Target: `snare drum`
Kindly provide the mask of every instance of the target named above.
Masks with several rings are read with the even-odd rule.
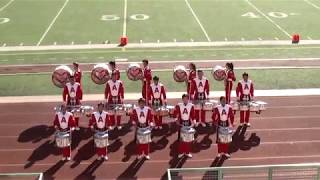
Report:
[[[211,102],[205,102],[203,105],[203,110],[208,111],[212,111],[215,105]]]
[[[250,107],[250,105],[248,101],[241,101],[239,104],[239,110],[242,111],[248,111]]]
[[[132,104],[123,104],[123,106],[125,109],[127,115],[131,115],[133,113],[134,105]]]
[[[151,142],[152,141],[151,138],[151,132],[150,128],[146,127],[148,128],[138,128],[137,133],[137,139],[139,144],[147,144]]]
[[[98,148],[103,148],[108,146],[109,145],[108,140],[108,132],[106,131],[99,131],[95,133],[94,138],[95,146]]]
[[[69,131],[58,131],[57,133],[56,131],[55,138],[56,146],[60,148],[62,148],[67,147],[71,145],[71,136]]]
[[[180,135],[182,141],[185,142],[190,142],[194,141],[194,139],[195,129],[191,127],[187,126],[183,126],[180,131],[181,135],[181,137]]]
[[[264,106],[268,103],[261,101],[255,101],[255,103],[259,105],[259,111],[263,111],[266,110],[266,106]]]
[[[115,115],[119,116],[123,116],[126,115],[126,111],[124,105],[122,104],[117,104],[115,108]]]
[[[250,102],[250,111],[253,112],[258,112],[260,108],[260,105],[254,102]]]
[[[78,118],[81,117],[82,113],[80,108],[76,108],[72,110],[71,113],[73,114],[74,118]]]
[[[84,115],[88,117],[90,117],[92,114],[94,110],[94,107],[90,106],[81,106],[81,110],[83,114]]]
[[[157,108],[156,108],[154,112],[156,114],[154,115],[163,116],[169,116],[169,109],[165,106],[161,106]]]
[[[173,106],[167,105],[166,107],[169,111],[169,116],[174,116],[175,107]]]
[[[232,135],[233,131],[228,127],[219,126],[218,129],[218,139],[220,143],[228,143],[232,142]]]
[[[107,104],[106,106],[106,110],[109,115],[115,115],[116,114],[115,107],[116,109],[116,104]]]

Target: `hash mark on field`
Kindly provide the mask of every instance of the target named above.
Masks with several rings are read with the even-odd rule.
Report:
[[[257,39],[261,41],[263,39],[261,37],[257,37],[259,38]]]
[[[207,33],[205,29],[198,18],[193,9],[189,3],[188,0],[185,0],[185,2],[189,9],[193,15],[195,19],[199,25],[204,34],[209,42],[211,42],[211,40]]]
[[[127,21],[126,23],[127,19],[127,0],[124,0],[124,11],[123,15],[124,13],[123,17],[124,15],[123,26],[123,34],[121,35],[126,36],[127,26]]]
[[[26,59],[20,58],[15,60],[19,61],[24,61]]]
[[[4,47],[6,46],[6,43],[5,43],[1,46]]]
[[[51,58],[47,58],[50,60],[57,60],[57,58],[53,57]]]
[[[270,22],[280,30],[291,39],[291,35],[289,33],[276,23],[270,18],[259,9],[252,3],[248,0],[245,0],[247,3],[259,13],[263,16]]]
[[[279,38],[277,37],[273,38],[276,40],[279,40]]]
[[[57,14],[52,21],[42,36],[38,42],[37,45],[38,47],[42,42],[44,38],[45,38],[47,34],[50,30],[56,21],[59,16],[62,12],[64,8],[65,8],[69,1],[70,0],[66,0],[62,7],[58,12]]]
[[[2,7],[0,9],[0,13],[2,11],[10,5],[14,0],[10,0],[9,2]]]
[[[313,3],[308,0],[305,0],[303,1],[314,7],[315,8],[320,10],[320,7]]]
[[[313,39],[309,36],[306,37],[310,40],[311,40]]]
[[[7,59],[3,59],[1,60],[0,61],[5,62],[9,61]]]

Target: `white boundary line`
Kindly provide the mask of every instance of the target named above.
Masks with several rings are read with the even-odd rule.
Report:
[[[14,0],[10,0],[9,2],[2,7],[0,9],[0,13],[2,11],[10,5]]]
[[[65,8],[69,1],[70,0],[65,0],[64,4],[63,5],[60,10],[59,10],[57,14],[52,21],[44,33],[41,37],[37,44],[38,47],[42,42],[44,38],[45,38],[47,34],[50,30],[56,21],[59,16],[62,12],[64,8]]]
[[[303,1],[310,5],[319,10],[320,10],[320,7],[313,3],[308,0],[305,0]]]
[[[123,23],[123,34],[121,35],[126,36],[127,32],[127,0],[124,0],[124,11],[123,15],[124,13],[123,18],[124,18]]]
[[[211,40],[202,24],[196,14],[188,1],[189,0],[185,0],[185,2],[189,9],[193,15],[195,19],[199,25],[202,31],[206,37],[209,43],[210,41],[211,43]]]
[[[263,16],[275,26],[280,30],[286,35],[290,38],[291,38],[291,35],[285,30],[270,18],[259,9],[252,3],[248,0],[245,0],[247,3],[259,13]]]

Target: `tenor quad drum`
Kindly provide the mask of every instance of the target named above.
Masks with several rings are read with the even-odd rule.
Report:
[[[115,114],[118,116],[122,116],[126,115],[126,111],[124,105],[122,104],[118,104],[117,106],[116,104],[115,110]]]
[[[71,111],[74,117],[77,118],[81,117],[82,113],[80,108],[76,108]]]
[[[219,66],[215,66],[212,71],[212,76],[213,76],[215,80],[220,81],[224,80],[226,77],[225,69],[223,67]]]
[[[166,106],[162,106],[155,109],[155,115],[164,116],[168,116],[169,114],[169,110]]]
[[[250,102],[250,111],[254,112],[258,112],[260,108],[260,105],[256,103],[252,102]]]
[[[191,127],[185,126],[183,126],[180,131],[181,135],[181,140],[184,142],[190,142],[194,141],[194,139],[195,129]]]
[[[134,64],[130,64],[127,70],[127,76],[130,80],[135,81],[144,79],[143,78],[143,71],[141,67],[140,68],[139,64],[133,63]]]
[[[232,129],[231,131],[228,127],[224,127],[220,126],[218,128],[218,136],[219,142],[224,143],[228,143],[232,142]]]
[[[213,104],[215,103],[209,102],[205,102],[203,105],[203,110],[208,111],[212,111],[215,105]]]
[[[99,63],[101,64],[96,64],[93,69],[91,73],[91,78],[93,82],[100,85],[101,84],[105,84],[110,78],[111,70],[110,70],[108,65],[104,63]]]
[[[95,109],[91,106],[81,106],[81,110],[83,114],[84,115],[88,117],[90,117],[92,114],[94,110]]]
[[[108,132],[104,131],[105,132],[96,132],[94,136],[95,147],[96,146],[98,148],[103,148],[108,146],[109,145],[108,140]]]
[[[54,85],[60,88],[63,88],[68,81],[70,76],[74,73],[73,72],[70,67],[69,67],[65,65],[63,65],[56,67],[56,68],[53,73],[52,76],[52,81]]]
[[[267,109],[266,108],[267,103],[262,101],[255,101],[255,103],[259,105],[259,111],[263,111]]]
[[[186,82],[188,77],[186,68],[184,66],[180,65],[179,65],[175,67],[173,71],[173,79],[177,82]]]
[[[67,147],[71,145],[71,137],[70,132],[68,132],[58,131],[55,135],[55,139],[56,145],[57,147],[62,148]]]
[[[150,128],[138,128],[137,133],[137,139],[140,145],[141,144],[146,144],[151,142],[151,132]]]
[[[250,107],[250,106],[249,102],[245,101],[241,101],[243,102],[240,102],[239,106],[239,110],[242,111],[248,111]]]
[[[125,109],[127,115],[131,115],[133,113],[134,105],[132,104],[125,104],[123,105]]]

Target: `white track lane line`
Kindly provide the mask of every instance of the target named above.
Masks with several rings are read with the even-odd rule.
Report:
[[[9,2],[2,7],[0,8],[0,12],[6,9],[14,0],[10,0]]]
[[[189,9],[193,15],[195,19],[199,25],[202,31],[206,37],[209,42],[211,42],[211,40],[209,36],[208,35],[208,34],[200,21],[193,9],[188,1],[189,0],[185,0],[185,2]]]
[[[64,8],[65,8],[69,1],[70,0],[66,0],[61,8],[58,12],[57,14],[52,21],[46,30],[41,37],[37,44],[38,47],[42,42],[44,38],[45,38],[47,34],[50,30],[56,21],[59,16],[62,12]]]
[[[308,0],[305,0],[303,1],[310,5],[319,10],[320,10],[320,7],[313,3]]]
[[[280,30],[287,36],[290,38],[291,38],[291,35],[285,30],[274,21],[265,14],[252,3],[248,0],[245,0],[247,3],[259,13],[263,16],[270,22]]]
[[[126,36],[127,32],[127,0],[124,0],[124,5],[123,20],[123,34],[121,35]]]

